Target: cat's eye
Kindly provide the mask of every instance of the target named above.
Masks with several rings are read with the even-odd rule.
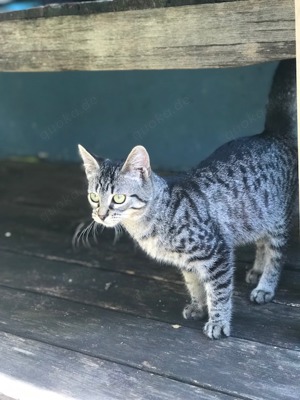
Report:
[[[113,196],[113,202],[117,204],[121,204],[125,202],[126,198],[127,197],[123,194],[117,194]]]
[[[94,192],[90,193],[89,192],[89,197],[91,201],[95,203],[99,203],[100,199],[99,195],[96,193],[92,193]]]

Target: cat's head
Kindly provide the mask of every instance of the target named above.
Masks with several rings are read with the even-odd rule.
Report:
[[[99,159],[90,154],[85,148],[79,145],[79,152],[83,162],[88,182],[88,200],[93,210],[92,217],[96,222],[108,227],[113,227],[127,220],[137,219],[142,216],[153,194],[153,187],[151,177],[151,171],[149,155],[144,147],[140,146],[135,146],[128,156],[125,162],[114,162],[110,160]]]

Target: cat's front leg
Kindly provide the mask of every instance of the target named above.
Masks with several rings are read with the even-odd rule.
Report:
[[[208,277],[205,283],[205,287],[207,295],[207,302],[209,319],[204,328],[204,332],[210,339],[218,339],[222,337],[222,335],[226,336],[230,336],[230,329],[232,310],[233,273],[233,261],[232,252],[228,251],[223,251],[216,255],[211,266],[208,269]]]
[[[185,280],[186,286],[188,290],[191,297],[191,303],[184,307],[183,312],[183,317],[186,319],[195,319],[193,320],[201,319],[207,316],[207,312],[206,293],[204,285],[199,278],[198,274],[194,272],[184,270],[182,272]]]

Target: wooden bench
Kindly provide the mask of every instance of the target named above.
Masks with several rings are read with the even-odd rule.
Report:
[[[224,1],[202,0],[198,1],[184,0],[116,0],[107,2],[91,2],[54,5],[23,11],[0,14],[0,71],[36,71],[97,70],[179,69],[196,68],[214,68],[240,66],[295,57],[295,16],[293,0],[252,0]]]

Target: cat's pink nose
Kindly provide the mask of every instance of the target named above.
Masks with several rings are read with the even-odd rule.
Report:
[[[105,220],[108,215],[109,211],[107,211],[107,212],[103,214],[102,212],[102,214],[98,213],[98,217],[103,221]]]

